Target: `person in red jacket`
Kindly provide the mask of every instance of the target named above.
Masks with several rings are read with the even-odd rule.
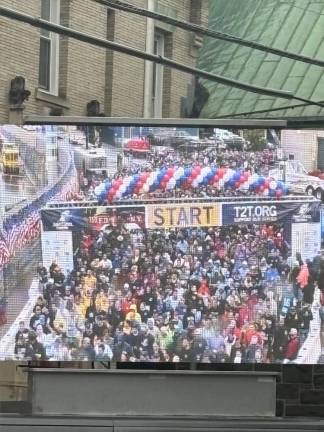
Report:
[[[286,347],[285,354],[285,359],[291,361],[296,359],[300,346],[300,342],[297,329],[293,328],[292,327],[289,333],[289,339]]]

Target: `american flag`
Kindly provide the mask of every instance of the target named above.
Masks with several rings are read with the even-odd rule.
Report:
[[[7,263],[10,258],[10,253],[5,240],[1,232],[0,235],[0,267],[1,267]]]

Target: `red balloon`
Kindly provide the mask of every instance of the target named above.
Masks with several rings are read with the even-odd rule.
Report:
[[[235,187],[238,188],[240,187],[240,183],[238,180],[235,184]]]
[[[220,168],[218,171],[218,174],[217,174],[219,178],[222,178],[224,176],[225,172],[224,168]]]
[[[244,175],[241,175],[240,178],[239,182],[240,180],[240,183],[244,183],[246,180]]]
[[[247,180],[249,178],[250,174],[249,172],[245,172],[244,175],[244,179]]]
[[[200,174],[201,170],[202,169],[198,166],[194,168],[192,172],[192,176],[196,177]]]
[[[262,192],[266,189],[265,186],[266,185],[262,185],[259,187],[259,191]]]
[[[172,176],[174,172],[174,168],[169,168],[167,171],[167,173],[170,177],[168,178],[172,178],[171,177]]]
[[[277,190],[276,192],[276,196],[277,198],[281,198],[283,194],[283,191],[281,190]]]

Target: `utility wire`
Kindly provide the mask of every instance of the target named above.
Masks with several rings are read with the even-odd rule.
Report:
[[[199,34],[203,36],[208,36],[217,39],[237,44],[272,54],[317,66],[324,67],[324,60],[317,59],[295,53],[288,51],[275,48],[256,42],[238,37],[225,33],[213,30],[203,26],[177,19],[155,12],[150,11],[146,9],[140,8],[126,2],[118,0],[92,0],[98,3],[104,5],[110,8],[115,9],[150,18]]]
[[[229,114],[224,116],[218,117],[214,117],[215,119],[220,118],[228,118],[239,117],[248,116],[256,114],[260,114],[272,112],[276,112],[286,110],[287,110],[310,106],[309,105],[308,103],[304,103],[300,104],[297,104],[291,105],[268,109],[258,110],[245,112]],[[320,101],[321,104],[324,104],[324,101]]]
[[[0,15],[21,22],[29,24],[32,26],[70,37],[83,42],[107,49],[123,53],[138,58],[154,62],[193,75],[228,86],[241,89],[242,90],[259,94],[269,95],[268,96],[286,99],[295,99],[313,105],[324,107],[324,104],[298,97],[289,92],[261,87],[252,85],[239,81],[214,74],[176,62],[168,58],[138,50],[121,44],[97,37],[57,24],[51,23],[40,18],[35,17],[4,7],[0,7]]]

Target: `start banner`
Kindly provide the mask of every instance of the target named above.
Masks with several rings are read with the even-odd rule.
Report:
[[[205,227],[222,226],[222,205],[219,203],[184,203],[182,204],[172,204],[150,205],[146,205],[146,227],[150,229],[163,229],[174,228],[197,227]]]

